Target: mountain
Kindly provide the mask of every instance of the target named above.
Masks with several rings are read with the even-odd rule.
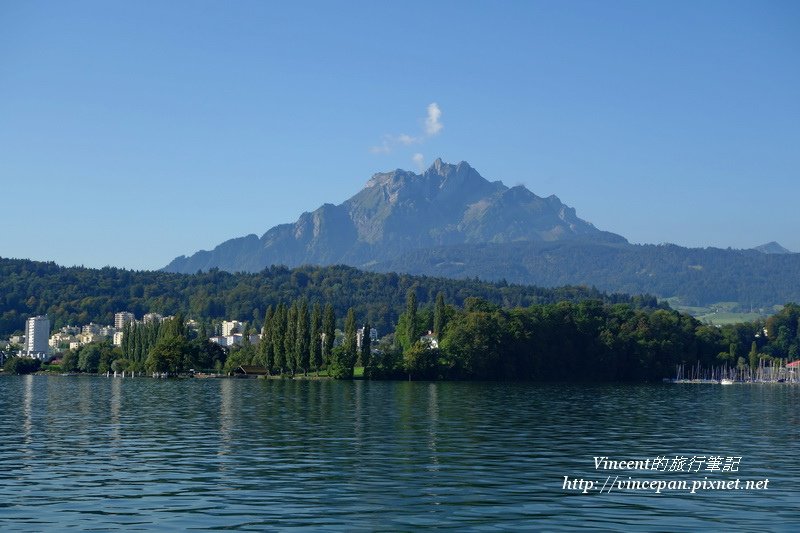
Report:
[[[325,204],[311,213],[303,213],[295,223],[275,226],[261,236],[251,235],[226,241],[210,251],[200,251],[189,257],[177,257],[163,271],[188,273],[215,268],[230,271],[256,272],[272,264],[295,266],[303,264],[369,266],[414,250],[446,245],[527,242],[556,242],[587,238],[595,242],[628,243],[623,237],[599,230],[590,223],[578,218],[574,209],[564,204],[555,196],[541,198],[522,186],[508,187],[499,181],[490,182],[464,161],[454,166],[438,159],[422,174],[401,170],[375,174],[361,191],[340,205]]]
[[[789,254],[793,253],[775,241],[771,241],[771,242],[754,247],[753,250],[755,250],[765,254]]]
[[[674,245],[633,245],[621,236],[597,229],[555,196],[541,198],[522,186],[509,187],[498,181],[488,181],[465,162],[453,165],[438,160],[422,174],[401,170],[375,174],[358,193],[340,205],[325,204],[313,212],[302,214],[295,223],[275,226],[261,236],[251,235],[226,241],[214,249],[176,258],[164,270],[169,272],[192,273],[216,268],[232,272],[259,272],[269,265],[280,264],[290,266],[344,264],[379,272],[395,272],[451,278],[473,278],[543,286],[586,285],[605,291],[679,298],[687,305],[703,306],[719,302],[738,302],[746,308],[767,308],[800,299],[800,254],[789,253],[775,242],[750,250],[706,248],[686,248]]]

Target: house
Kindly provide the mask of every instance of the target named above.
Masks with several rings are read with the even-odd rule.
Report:
[[[420,342],[426,345],[431,349],[436,349],[439,347],[438,342],[438,336],[434,335],[432,331],[428,331],[426,334],[420,337]]]

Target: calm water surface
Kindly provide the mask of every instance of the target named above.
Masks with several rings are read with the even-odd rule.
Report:
[[[592,386],[479,383],[340,382],[241,380],[167,380],[91,377],[0,376],[0,530],[226,529],[407,530],[430,528],[505,530],[570,530],[580,527],[626,530],[692,530],[697,529],[800,530],[800,387],[785,385],[602,385]],[[614,491],[610,494],[563,490],[564,476],[603,483],[608,476],[650,480],[769,480],[768,490],[710,491]],[[739,473],[596,471],[593,456],[629,459],[678,456],[742,456]]]

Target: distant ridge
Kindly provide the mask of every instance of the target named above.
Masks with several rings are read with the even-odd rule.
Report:
[[[775,241],[771,241],[771,242],[755,247],[752,249],[766,254],[790,254],[795,253],[787,249]]]

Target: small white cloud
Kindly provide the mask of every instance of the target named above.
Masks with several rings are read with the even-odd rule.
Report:
[[[425,131],[428,136],[433,136],[439,133],[443,127],[443,124],[439,121],[442,113],[437,103],[434,102],[428,105],[427,110],[427,116],[425,120]]]
[[[400,134],[396,139],[399,143],[407,146],[421,141],[420,138],[410,136],[406,134]]]
[[[412,160],[419,170],[422,171],[425,169],[424,162],[424,157],[422,153],[416,153],[412,156]]]
[[[424,131],[418,136],[414,136],[403,133],[398,135],[384,135],[381,145],[370,147],[370,152],[377,154],[386,154],[390,153],[398,146],[408,146],[424,143],[427,138],[437,135],[443,129],[443,125],[440,120],[442,112],[437,103],[433,102],[427,106],[427,115],[424,121]],[[420,154],[414,154],[413,158],[416,163],[418,156],[422,157]]]
[[[391,148],[385,139],[382,144],[378,146],[374,146],[370,148],[370,153],[381,154],[387,154],[391,152]]]

